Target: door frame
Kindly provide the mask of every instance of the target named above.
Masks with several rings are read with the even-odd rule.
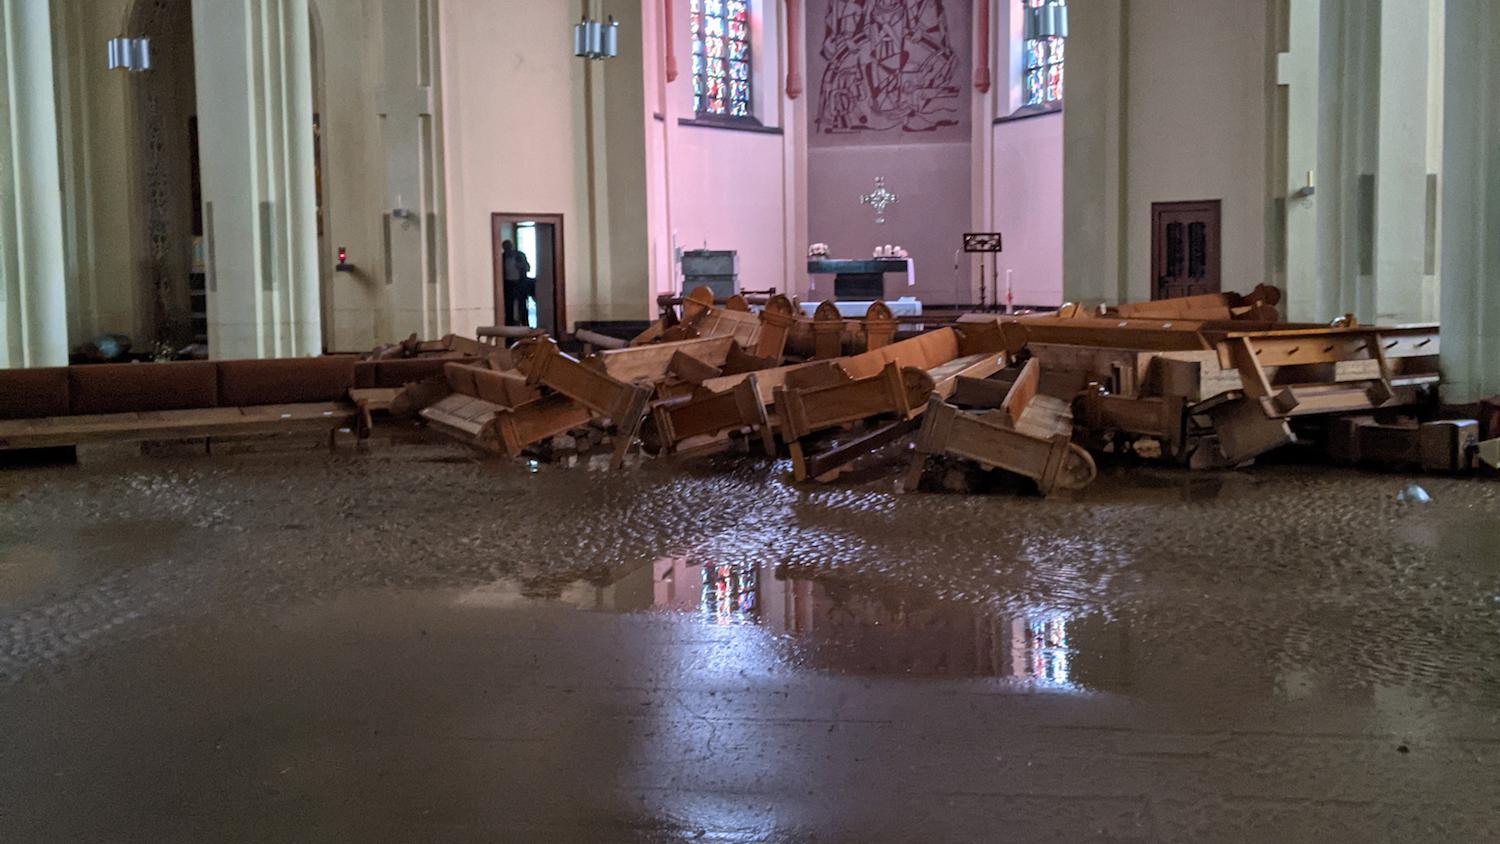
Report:
[[[554,226],[553,251],[553,307],[557,332],[562,333],[567,331],[566,290],[566,274],[564,260],[564,215],[555,213],[527,213],[493,212],[491,216],[492,266],[495,325],[504,325],[503,309],[504,305],[501,225],[514,224],[529,222]]]
[[[1151,262],[1150,294],[1152,300],[1157,300],[1160,292],[1160,276],[1157,272],[1163,263],[1166,245],[1163,238],[1157,237],[1161,227],[1160,217],[1165,212],[1202,212],[1211,214],[1214,221],[1206,244],[1216,278],[1219,292],[1223,292],[1222,229],[1222,199],[1152,202],[1151,207]]]

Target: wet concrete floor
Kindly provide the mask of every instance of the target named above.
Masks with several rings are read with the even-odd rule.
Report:
[[[292,448],[210,456],[86,454],[83,466],[0,470],[0,780],[0,841],[521,841],[1496,840],[1500,818],[1500,483],[1421,477],[1431,503],[1399,501],[1408,476],[1282,466],[1240,472],[1114,471],[1077,498],[894,494],[890,479],[796,488],[758,461],[649,462],[623,473],[487,462],[447,444],[409,444],[335,453]]]

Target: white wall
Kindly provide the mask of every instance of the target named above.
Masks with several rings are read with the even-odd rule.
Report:
[[[584,63],[565,49],[578,12],[570,4],[482,0],[446,0],[440,9],[447,173],[449,266],[453,331],[463,334],[496,322],[490,217],[495,212],[556,213],[564,215],[565,263],[571,320],[588,318],[578,293],[590,286],[586,245],[593,237],[588,225],[587,138],[583,99]]]
[[[1151,202],[1222,199],[1222,277],[1224,290],[1247,291],[1266,280],[1267,160],[1266,128],[1268,55],[1265,0],[1197,0],[1188,14],[1177,0],[1132,0],[1128,7],[1126,63],[1127,113],[1124,131],[1127,223],[1125,233],[1127,284],[1133,299],[1151,298]],[[1070,51],[1070,60],[1088,59]]]
[[[1152,202],[1222,199],[1224,289],[1247,290],[1267,279],[1267,115],[1271,65],[1266,0],[1198,0],[1189,7],[1175,0],[1077,0],[1070,5],[1072,35],[1068,47],[1068,118],[1065,122],[1067,251],[1079,254],[1064,267],[1068,299],[1148,299],[1151,291],[1151,206]]]

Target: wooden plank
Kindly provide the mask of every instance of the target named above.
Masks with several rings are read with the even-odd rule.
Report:
[[[1230,464],[1237,465],[1276,448],[1295,442],[1295,437],[1285,419],[1268,417],[1259,401],[1247,396],[1221,405],[1210,412],[1215,432],[1219,438],[1220,449]]]
[[[1025,364],[1001,403],[999,410],[1009,419],[1012,426],[1019,422],[1022,414],[1038,392],[1040,380],[1040,362],[1033,359]]]
[[[141,442],[246,435],[322,431],[331,431],[358,426],[359,412],[355,405],[319,403],[304,406],[290,405],[244,408],[216,408],[51,418],[0,422],[0,449],[40,448],[110,442]]]
[[[935,397],[930,400],[905,488],[914,491],[929,457],[934,454],[946,454],[1032,478],[1044,496],[1059,487],[1066,489],[1081,489],[1097,478],[1097,468],[1087,451],[1069,441],[1066,435],[1060,434],[1049,439],[1039,438],[1007,427],[1004,414],[976,414],[963,412]]]
[[[674,342],[599,351],[584,362],[598,366],[611,377],[624,383],[661,381],[667,377],[674,357],[680,353],[712,367],[719,368],[725,364],[735,343],[730,337],[710,337]]]
[[[609,418],[617,429],[616,449],[612,459],[612,467],[619,468],[623,465],[625,454],[637,434],[650,400],[651,389],[622,382],[561,352],[553,341],[527,341],[521,362],[529,384],[543,385]]]
[[[965,376],[960,376],[955,379],[955,390],[948,400],[954,404],[964,408],[998,409],[1008,394],[1013,380],[998,380],[994,378],[976,378]]]
[[[806,460],[806,474],[822,483],[833,479],[841,469],[861,456],[884,446],[918,430],[920,423],[920,416],[893,421],[864,433],[820,454],[811,457]]]
[[[562,395],[551,395],[515,409],[500,408],[476,440],[475,445],[493,450],[503,449],[510,457],[519,456],[526,446],[566,432],[589,422],[594,416],[593,411],[582,403]]]
[[[657,435],[668,452],[674,451],[683,443],[696,437],[715,436],[725,431],[749,428],[759,432],[767,454],[775,454],[774,437],[764,404],[761,400],[754,375],[723,392],[701,391],[691,399],[658,403],[651,412]]]
[[[778,361],[783,357],[790,334],[797,321],[795,307],[785,295],[776,295],[769,300],[760,315],[762,323],[756,342],[749,349],[750,354],[759,358],[766,358]]]
[[[775,393],[775,402],[782,420],[784,437],[789,441],[848,423],[886,414],[910,415],[915,408],[921,407],[932,390],[932,380],[924,371],[900,367],[890,362],[880,373],[874,376],[831,386],[806,388],[782,388]]]
[[[669,366],[669,373],[684,382],[697,385],[723,374],[720,368],[681,351],[677,351],[672,357]]]

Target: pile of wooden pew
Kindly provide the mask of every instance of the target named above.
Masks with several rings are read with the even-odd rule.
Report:
[[[757,313],[743,299],[718,303],[702,288],[630,343],[595,337],[601,347],[575,358],[548,338],[528,338],[509,349],[493,349],[478,363],[449,363],[441,379],[411,385],[392,408],[417,413],[432,427],[497,454],[542,456],[556,442],[568,453],[606,445],[617,468],[637,441],[652,455],[687,454],[756,442],[767,455],[788,454],[795,480],[831,480],[860,458],[891,443],[915,440],[904,488],[916,489],[936,457],[1029,477],[1041,492],[1083,488],[1097,476],[1094,454],[1131,453],[1201,468],[1239,465],[1315,431],[1346,463],[1378,459],[1458,472],[1492,451],[1474,421],[1421,422],[1436,405],[1438,327],[1365,328],[1347,317],[1330,326],[1277,322],[1278,290],[1262,286],[1246,296],[1219,294],[1089,311],[1072,305],[1041,315],[968,314],[953,325],[902,338],[891,312],[878,302],[863,319],[844,319],[830,302],[806,319],[784,297],[772,296]]]

